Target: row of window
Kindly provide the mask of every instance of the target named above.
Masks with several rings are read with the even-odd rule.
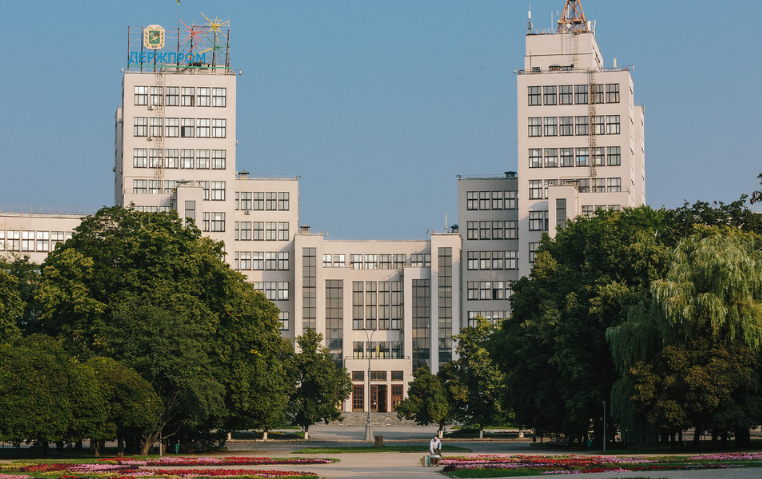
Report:
[[[590,147],[574,148],[532,148],[528,149],[529,168],[572,167],[576,166],[589,167],[591,163],[597,166],[621,166],[621,147],[617,146],[611,146],[609,147],[596,147],[592,149],[592,157]]]
[[[173,189],[177,188],[178,180],[164,180],[164,188],[162,188],[162,180],[140,179],[133,179],[133,194],[170,194]],[[214,201],[224,201],[226,197],[226,181],[200,181],[199,184],[203,189],[203,199]]]
[[[234,270],[251,270],[274,271],[289,271],[289,252],[247,252],[235,251]]]
[[[203,212],[203,225],[202,230],[205,232],[225,232],[225,212]]]
[[[147,137],[151,138],[163,136],[169,138],[226,138],[226,118],[173,118],[147,117],[135,117],[134,122],[134,137]]]
[[[353,329],[358,330],[364,329],[401,330],[403,325],[403,286],[401,281],[353,281],[352,301],[353,307]]]
[[[467,270],[514,270],[518,269],[519,251],[469,251],[467,254]]]
[[[407,259],[405,254],[350,254],[350,265],[351,269],[362,270],[360,269],[372,270],[381,269],[385,270],[392,269],[400,269],[406,266]],[[345,254],[323,254],[323,267],[341,268],[346,267],[345,258]],[[431,254],[411,254],[409,266],[416,267],[431,267]]]
[[[352,398],[352,412],[365,412],[364,404],[365,398],[365,386],[361,384],[353,385]],[[384,389],[378,389],[384,385],[371,385],[370,398],[369,397],[370,411],[387,412],[383,406],[386,402],[384,398],[380,400],[384,403],[379,404],[380,394],[384,394]],[[395,407],[403,401],[403,385],[395,385],[391,385],[391,400],[392,404],[391,409],[393,411]]]
[[[577,187],[579,193],[588,193],[592,191],[593,193],[616,192],[621,192],[621,178],[597,178],[591,183],[591,178],[580,178],[572,180],[565,180],[566,184],[573,182]],[[559,186],[559,179],[550,179],[548,180],[529,180],[529,199],[547,199],[549,196],[548,190],[550,186]]]
[[[589,104],[591,100],[595,104],[603,104],[605,98],[605,103],[620,103],[620,84],[581,84],[583,85],[537,86],[528,86],[528,106],[551,105],[556,105]]]
[[[53,251],[58,243],[62,243],[72,237],[73,232],[55,231],[13,230],[0,230],[0,251],[46,252]]]
[[[509,299],[512,293],[512,283],[509,281],[467,281],[467,300],[502,300]]]
[[[581,136],[590,135],[591,127],[591,123],[595,135],[611,135],[620,134],[621,127],[620,122],[620,115],[600,115],[591,117],[590,116],[540,117],[528,117],[528,137],[536,137],[575,136],[573,135]]]
[[[246,241],[290,241],[289,222],[255,222],[243,221],[241,222],[235,222],[235,240]]]
[[[492,322],[499,320],[506,319],[511,317],[511,311],[468,311],[467,314],[468,322],[468,326],[473,327],[477,326],[477,318],[481,317],[488,320]]]
[[[271,301],[289,301],[289,281],[269,281],[267,282],[253,282],[252,285],[255,290],[264,293],[267,299]]]
[[[146,206],[130,205],[130,207],[136,211],[145,212],[168,212],[173,209],[169,206]]]
[[[467,240],[491,240],[514,239],[518,239],[518,221],[514,220],[507,221],[467,221]]]
[[[134,105],[141,106],[156,106],[160,105],[173,106],[226,107],[226,88],[197,87],[159,86],[134,86]]]
[[[518,206],[517,191],[467,191],[467,210],[505,210],[517,209]]]
[[[595,210],[599,209],[613,211],[621,211],[621,205],[584,205],[580,208],[582,208],[582,214],[586,216],[590,216],[594,214]]]
[[[272,211],[280,210],[281,211],[288,211],[290,206],[289,201],[289,192],[235,192],[235,210],[250,210],[261,211],[265,210]]]
[[[226,169],[226,150],[192,149],[167,149],[163,151],[160,149],[134,148],[133,153],[133,167],[138,168],[166,168],[175,169],[179,168],[186,169]]]
[[[370,342],[358,341],[353,341],[353,359],[400,359],[404,357],[403,343],[400,341],[374,341]],[[371,381],[387,381],[387,376],[386,371],[371,371]],[[364,380],[364,376],[363,371],[353,371],[352,381],[359,381]],[[402,371],[392,371],[392,381],[402,381]]]
[[[370,381],[387,381],[387,371],[371,371]],[[365,371],[352,371],[351,376],[353,381],[365,381]],[[403,371],[391,371],[391,381],[400,382],[404,380]],[[364,343],[360,342],[362,344],[367,344],[366,350],[372,352],[371,358],[375,358],[375,342]],[[357,348],[357,342],[355,342],[353,347]]]

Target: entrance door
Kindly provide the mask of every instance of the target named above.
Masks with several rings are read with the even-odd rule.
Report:
[[[373,385],[372,387],[371,400],[372,408],[371,410],[375,412],[381,412],[383,413],[388,412],[388,390],[387,385]]]

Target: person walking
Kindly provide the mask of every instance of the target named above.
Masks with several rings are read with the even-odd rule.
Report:
[[[441,452],[442,444],[438,436],[439,435],[434,435],[430,441],[431,463],[434,466],[438,466],[439,460],[441,456]]]

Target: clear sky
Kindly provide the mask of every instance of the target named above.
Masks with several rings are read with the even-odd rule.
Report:
[[[448,0],[397,0],[245,1],[181,0],[180,16],[184,21],[203,20],[201,13],[231,21],[231,66],[244,72],[238,79],[237,167],[257,176],[300,176],[300,221],[329,234],[329,238],[423,238],[427,229],[443,230],[446,222],[457,223],[457,175],[499,174],[517,169],[516,84],[514,69],[523,67],[528,1]],[[607,66],[634,65],[635,102],[645,104],[647,204],[674,207],[698,200],[731,202],[759,187],[756,177],[762,170],[762,60],[758,21],[762,16],[762,1],[661,0],[581,0],[587,19],[596,22],[596,36]],[[127,65],[127,25],[178,25],[176,0],[90,1],[17,0],[3,3],[5,59],[0,66],[0,205],[97,207],[113,204],[114,114],[121,95],[121,68]],[[564,4],[564,0],[532,0],[534,28],[549,28]]]

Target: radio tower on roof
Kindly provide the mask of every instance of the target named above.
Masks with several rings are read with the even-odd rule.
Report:
[[[566,0],[562,16],[558,21],[557,33],[581,33],[588,32],[589,30],[581,5],[580,0]]]

